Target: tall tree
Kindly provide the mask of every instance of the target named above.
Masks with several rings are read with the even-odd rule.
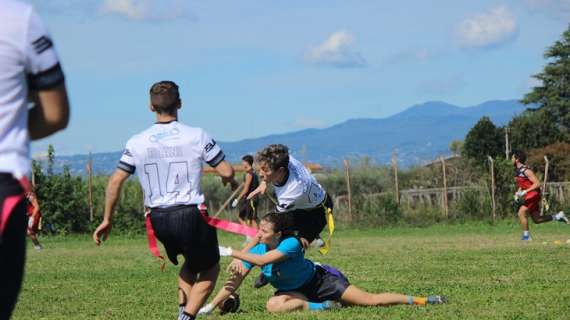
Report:
[[[548,110],[542,109],[544,110],[528,111],[524,112],[520,115],[512,119],[509,124],[511,145],[513,149],[520,149],[527,150],[535,148],[540,148],[564,140],[564,136],[556,124],[554,117]]]
[[[502,134],[502,130],[497,128],[490,119],[490,118],[484,115],[470,130],[466,136],[463,147],[463,154],[465,157],[473,159],[482,164],[487,159],[487,155],[494,157],[496,157],[503,154],[504,143]]]
[[[525,95],[521,102],[525,104],[537,104],[539,110],[544,110],[551,114],[556,125],[562,129],[567,135],[570,128],[570,26],[563,34],[561,39],[555,42],[552,46],[547,49],[544,55],[548,62],[541,73],[534,75],[534,78],[538,79],[540,84],[532,89],[532,91]]]

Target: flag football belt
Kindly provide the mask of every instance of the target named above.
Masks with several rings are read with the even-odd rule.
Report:
[[[325,212],[325,216],[327,223],[329,234],[327,240],[324,241],[324,245],[319,249],[319,252],[324,255],[328,253],[330,249],[333,235],[335,227],[334,226],[333,210],[325,205],[326,201],[329,196],[328,194],[325,194],[325,198],[322,203],[321,206],[324,208]]]
[[[207,208],[204,204],[200,204],[198,207],[202,219],[209,225],[217,229],[246,236],[253,237],[257,234],[257,229],[229,221],[208,216]],[[165,264],[164,256],[161,255],[158,247],[154,229],[153,229],[150,217],[150,209],[145,210],[145,223],[149,250],[152,254],[154,256],[161,260],[161,270],[164,270]]]
[[[20,194],[12,195],[5,198],[0,212],[0,244],[2,239],[2,235],[12,213],[13,213],[14,209],[24,198],[24,194],[32,190],[31,185],[26,177],[24,177],[19,180],[19,182],[24,192]]]

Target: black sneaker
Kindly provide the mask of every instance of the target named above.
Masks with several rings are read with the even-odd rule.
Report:
[[[260,273],[258,277],[256,279],[254,284],[254,288],[257,289],[258,289],[268,284],[269,283],[267,279],[266,278],[263,273]]]

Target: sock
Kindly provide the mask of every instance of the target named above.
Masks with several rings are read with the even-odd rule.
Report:
[[[195,316],[191,315],[186,312],[183,312],[180,316],[179,314],[178,320],[194,320],[196,319]]]
[[[530,235],[528,230],[524,230],[526,231],[523,231],[523,236],[529,236]]]
[[[419,297],[415,297],[410,295],[409,297],[408,295],[408,304],[413,305],[425,305],[427,302],[427,298]]]
[[[199,314],[208,314],[212,312],[215,307],[212,303],[209,303],[205,305],[199,310]]]
[[[185,306],[185,305],[186,304],[179,304],[179,319],[184,312]]]
[[[318,303],[308,302],[308,309],[312,311],[320,311],[325,310],[327,306],[325,303],[326,302],[320,303]]]
[[[558,214],[553,215],[553,220],[559,220],[562,216],[563,212],[562,211],[560,212],[556,213]]]

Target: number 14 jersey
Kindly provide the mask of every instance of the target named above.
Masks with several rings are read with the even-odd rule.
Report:
[[[178,205],[199,204],[204,202],[204,197],[200,189],[200,180],[202,173],[202,165],[204,161],[214,168],[226,157],[218,144],[201,128],[190,127],[175,121],[164,123],[157,123],[146,130],[134,136],[127,142],[126,147],[118,164],[118,168],[130,174],[137,173],[144,195],[144,205],[153,208],[159,207],[163,208]]]

